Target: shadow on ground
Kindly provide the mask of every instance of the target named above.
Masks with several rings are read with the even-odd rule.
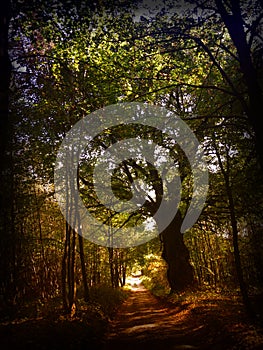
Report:
[[[183,349],[224,350],[258,350],[263,349],[263,335],[253,325],[248,322],[242,309],[242,305],[236,300],[219,296],[215,298],[206,296],[202,299],[197,296],[195,300],[176,302],[169,302],[165,299],[156,298],[140,284],[135,284],[128,298],[121,306],[113,319],[108,323],[87,312],[78,319],[68,319],[58,314],[40,318],[33,317],[5,322],[0,323],[0,350],[14,349],[41,350],[85,350],[89,349],[96,350],[127,350],[131,349],[140,350],[177,350]]]
[[[167,350],[172,349],[203,349],[224,350],[229,349],[248,350],[263,349],[263,343],[260,339],[254,340],[255,334],[251,334],[251,339],[244,340],[238,339],[238,334],[243,331],[237,320],[241,321],[242,315],[236,315],[233,310],[226,307],[223,313],[216,301],[212,299],[207,299],[199,305],[192,303],[182,303],[172,304],[159,300],[152,295],[143,286],[138,286],[137,290],[133,291],[129,299],[123,304],[115,318],[112,322],[105,338],[103,350],[118,349],[163,349]],[[232,327],[234,324],[237,328],[236,333]]]

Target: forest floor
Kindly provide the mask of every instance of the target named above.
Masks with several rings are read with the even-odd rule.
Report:
[[[52,305],[44,306],[47,310],[46,314],[30,315],[0,322],[0,350],[14,349],[41,350],[80,350],[84,349],[105,350],[117,349],[127,350],[131,349],[142,350],[198,349],[202,350],[258,350],[263,349],[263,327],[252,325],[246,317],[239,299],[232,295],[198,294],[178,299],[154,297],[141,283],[134,283],[128,297],[118,308],[111,320],[101,319],[87,310],[69,318],[61,315],[61,310],[52,309]]]
[[[250,350],[263,349],[263,329],[251,325],[242,311],[242,305],[231,298],[222,297],[214,298],[204,297],[203,300],[197,299],[193,301],[186,300],[177,302],[169,302],[165,299],[156,298],[140,284],[133,288],[131,295],[123,304],[118,311],[116,316],[111,323],[105,338],[105,344],[102,350],[118,349],[127,350],[131,349],[156,350],[184,349],[239,350]]]

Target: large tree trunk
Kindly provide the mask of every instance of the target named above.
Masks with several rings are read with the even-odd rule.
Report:
[[[187,248],[184,242],[183,235],[180,230],[182,222],[182,218],[180,212],[178,211],[174,218],[167,228],[161,233],[161,239],[163,243],[163,251],[162,256],[167,264],[167,278],[171,289],[171,293],[176,292],[180,292],[194,285],[195,283],[193,267],[191,265],[189,259],[189,253]]]
[[[231,0],[230,2],[231,12],[228,12],[222,0],[216,0],[217,8],[233,42],[236,48],[241,70],[243,74],[245,82],[247,86],[247,90],[249,101],[248,106],[245,111],[252,126],[255,134],[255,144],[261,168],[263,171],[263,155],[262,151],[263,147],[263,131],[261,119],[262,119],[262,100],[263,96],[261,87],[259,83],[256,70],[253,63],[250,47],[248,43],[241,12],[240,4],[238,0]]]

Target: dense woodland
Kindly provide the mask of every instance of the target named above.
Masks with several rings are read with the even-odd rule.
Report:
[[[127,278],[133,274],[141,274],[146,287],[159,296],[184,293],[188,289],[240,295],[247,314],[258,321],[262,317],[263,309],[255,300],[262,300],[263,282],[262,160],[263,138],[262,132],[263,70],[263,6],[261,0],[153,1],[51,1],[14,1],[1,5],[1,33],[0,126],[1,138],[0,305],[3,319],[7,320],[15,316],[28,304],[33,309],[59,307],[61,313],[73,315],[84,305],[93,305],[93,311],[103,299],[109,307],[111,300],[122,300]],[[203,147],[209,171],[209,189],[204,209],[194,226],[182,235],[177,225],[184,216],[192,195],[191,170],[178,149],[172,149],[180,172],[182,190],[178,213],[171,224],[161,235],[139,246],[124,248],[104,247],[91,242],[75,232],[62,215],[56,200],[54,184],[54,168],[58,149],[65,135],[78,120],[99,109],[120,102],[146,102],[152,105],[163,106],[177,115],[189,125]],[[91,178],[85,174],[92,169],[92,160],[99,153],[101,143],[112,143],[119,139],[142,134],[143,130],[112,130],[108,135],[101,135],[89,149],[90,169],[80,164],[79,183],[81,195],[88,208],[97,201],[90,190]],[[130,176],[146,177],[158,200],[158,177],[148,165],[143,172],[142,165],[130,160],[128,164],[122,164],[126,171],[117,171],[113,182],[120,197],[129,196]],[[152,140],[164,145],[165,141],[147,130]],[[96,214],[102,217],[106,214],[96,206]]]

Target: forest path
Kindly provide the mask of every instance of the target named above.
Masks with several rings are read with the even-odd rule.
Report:
[[[149,349],[154,350],[160,349],[164,350],[177,349],[228,349],[226,342],[230,345],[231,341],[227,336],[218,339],[217,332],[221,333],[221,329],[212,330],[212,334],[209,326],[199,317],[187,309],[187,305],[166,305],[161,301],[156,298],[140,284],[131,292],[130,297],[125,301],[118,311],[116,317],[112,321],[105,339],[104,350],[117,349],[127,350],[132,349],[142,350]],[[212,328],[220,326],[214,324]],[[214,339],[211,343],[211,335]]]

